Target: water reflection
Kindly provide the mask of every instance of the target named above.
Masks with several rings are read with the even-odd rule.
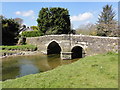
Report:
[[[22,56],[14,57],[4,58],[2,62],[2,80],[12,79],[23,76],[31,74],[33,74],[46,71],[50,70],[56,67],[64,64],[68,64],[73,62],[77,60],[78,59],[72,60],[62,60],[60,59],[60,55],[46,55],[38,54],[40,55],[26,56]]]
[[[58,55],[53,55],[55,54],[51,55],[47,55],[47,60],[48,64],[50,67],[52,69],[58,66],[59,65],[61,65],[61,61],[59,53]]]
[[[26,59],[23,59],[18,61],[20,69],[19,74],[19,75],[15,77],[17,77],[26,76],[24,75],[34,74],[40,72],[39,68],[38,68],[32,63],[35,63],[31,61]]]

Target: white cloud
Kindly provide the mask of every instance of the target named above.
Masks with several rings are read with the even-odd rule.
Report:
[[[71,21],[84,21],[89,19],[93,17],[93,14],[89,12],[84,12],[86,13],[80,14],[77,16],[73,16],[69,17],[71,18]]]
[[[33,16],[34,15],[34,11],[32,10],[28,10],[30,11],[16,11],[15,14],[18,15],[26,17],[29,16]]]
[[[22,12],[18,11],[14,13],[17,15],[20,15],[21,13]]]

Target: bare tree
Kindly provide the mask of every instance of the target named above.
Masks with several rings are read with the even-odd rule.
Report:
[[[91,23],[87,23],[89,24],[84,24],[80,25],[80,27],[76,30],[77,34],[92,35],[96,35],[97,33],[96,29],[96,25]]]
[[[23,21],[24,20],[20,18],[16,18],[14,19],[16,23],[17,22],[19,25],[22,25]]]

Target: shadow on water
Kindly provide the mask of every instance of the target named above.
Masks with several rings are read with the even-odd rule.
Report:
[[[14,57],[4,58],[2,61],[2,79],[3,81],[9,79],[13,79],[27,75],[32,74],[44,72],[55,68],[58,66],[65,64],[69,64],[79,59],[69,60],[62,60],[61,61],[60,56],[59,54],[55,55],[54,54],[50,55],[45,55],[39,54],[39,55],[23,56]]]

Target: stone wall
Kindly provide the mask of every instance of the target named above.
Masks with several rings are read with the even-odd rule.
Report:
[[[113,51],[117,52],[118,50],[118,38],[116,37],[106,37],[92,36],[80,35],[82,36],[78,35],[73,35],[72,38],[73,44],[78,45],[76,44],[83,46],[84,49],[87,55],[91,55],[100,53],[104,53],[109,51]]]
[[[96,36],[80,35],[45,35],[47,36],[35,37],[31,37],[26,39],[26,42],[29,44],[37,45],[39,51],[45,53],[47,53],[47,48],[49,44],[53,41],[56,41],[60,46],[62,50],[62,52],[71,52],[71,51],[74,46],[78,46],[82,47],[85,53],[85,55],[92,55],[96,54],[103,53],[110,51],[118,51],[118,38],[116,37],[102,37]]]

